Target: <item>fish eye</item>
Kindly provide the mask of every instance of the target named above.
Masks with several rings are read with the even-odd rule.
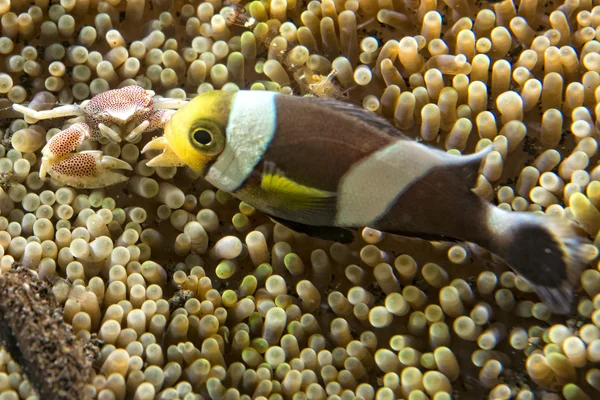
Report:
[[[205,155],[216,155],[221,153],[225,145],[226,137],[221,127],[208,119],[199,119],[188,129],[188,139],[190,144],[198,151]]]
[[[205,129],[201,128],[199,128],[193,133],[193,137],[196,142],[202,145],[209,145],[213,139],[213,137],[211,133]]]

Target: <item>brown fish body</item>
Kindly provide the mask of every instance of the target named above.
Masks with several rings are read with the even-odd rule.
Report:
[[[492,147],[472,156],[456,156],[419,143],[405,136],[385,121],[367,112],[344,103],[314,98],[280,96],[276,98],[277,111],[275,136],[248,180],[233,194],[271,216],[307,225],[359,228],[367,226],[387,232],[438,240],[442,238],[483,242],[490,233],[484,229],[477,229],[488,204],[470,191],[475,185],[481,162]],[[261,183],[266,164],[275,165],[285,177],[303,186],[334,193],[334,197],[320,202],[308,212],[287,206],[285,197],[276,192],[263,190]],[[358,164],[363,164],[364,178],[358,177],[351,181],[345,178]],[[355,205],[352,218],[340,218],[340,209],[348,204]],[[368,209],[375,203],[386,207],[381,214],[366,216]],[[311,118],[298,119],[298,109],[303,109]],[[340,198],[348,199],[341,205]]]
[[[201,173],[208,182],[248,203],[294,230],[331,240],[350,241],[354,237],[350,229],[358,229],[366,226],[390,233],[433,240],[450,240],[472,242],[496,254],[530,282],[538,294],[558,312],[568,312],[573,290],[585,265],[585,258],[580,249],[582,241],[568,221],[536,214],[504,211],[480,198],[470,190],[475,186],[481,163],[493,147],[468,156],[457,156],[419,143],[405,136],[387,121],[372,113],[347,103],[326,99],[293,97],[267,92],[242,91],[234,93],[216,91],[202,94],[174,114],[160,143],[170,154],[155,158],[154,165],[169,165],[166,160],[176,160]]]

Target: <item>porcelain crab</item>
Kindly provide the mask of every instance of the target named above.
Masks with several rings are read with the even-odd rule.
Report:
[[[82,188],[100,188],[116,184],[128,180],[126,176],[113,170],[132,170],[132,165],[117,158],[105,155],[99,150],[77,151],[77,147],[86,139],[97,140],[102,138],[115,143],[123,141],[137,143],[141,138],[142,133],[156,130],[164,127],[173,113],[187,102],[183,99],[163,98],[153,98],[156,92],[132,85],[100,93],[80,104],[65,105],[48,110],[39,111],[14,103],[13,108],[31,120],[40,120],[73,116],[68,122],[73,124],[50,138],[42,150],[42,164],[40,168],[40,176],[43,180],[47,174],[65,185]]]

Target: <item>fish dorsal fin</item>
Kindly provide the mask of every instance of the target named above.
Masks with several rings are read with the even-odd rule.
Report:
[[[479,176],[479,172],[482,163],[490,152],[494,149],[494,145],[490,145],[475,153],[468,155],[457,155],[445,153],[445,156],[448,157],[449,167],[454,169],[459,180],[469,189],[475,188]]]
[[[407,136],[381,116],[351,103],[332,99],[315,97],[308,98],[302,98],[306,101],[314,102],[320,107],[329,109],[351,117],[357,120],[357,124],[363,123],[371,126],[384,133],[396,138],[413,141],[414,139]]]
[[[264,164],[264,170],[262,174],[261,185],[261,189],[274,195],[284,204],[286,208],[303,210],[302,209],[318,208],[327,205],[332,205],[332,201],[335,203],[336,193],[322,190],[301,184],[285,176],[284,172],[276,167],[274,163],[267,161]]]

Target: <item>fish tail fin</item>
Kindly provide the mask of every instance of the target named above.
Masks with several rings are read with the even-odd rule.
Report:
[[[570,312],[573,299],[573,290],[578,286],[581,274],[589,262],[584,244],[590,241],[581,234],[574,223],[564,218],[554,217],[527,212],[509,212],[490,205],[490,213],[489,226],[494,232],[494,244],[490,245],[492,251],[501,258],[515,271],[528,280],[534,290],[545,304],[556,314],[566,314]]]

